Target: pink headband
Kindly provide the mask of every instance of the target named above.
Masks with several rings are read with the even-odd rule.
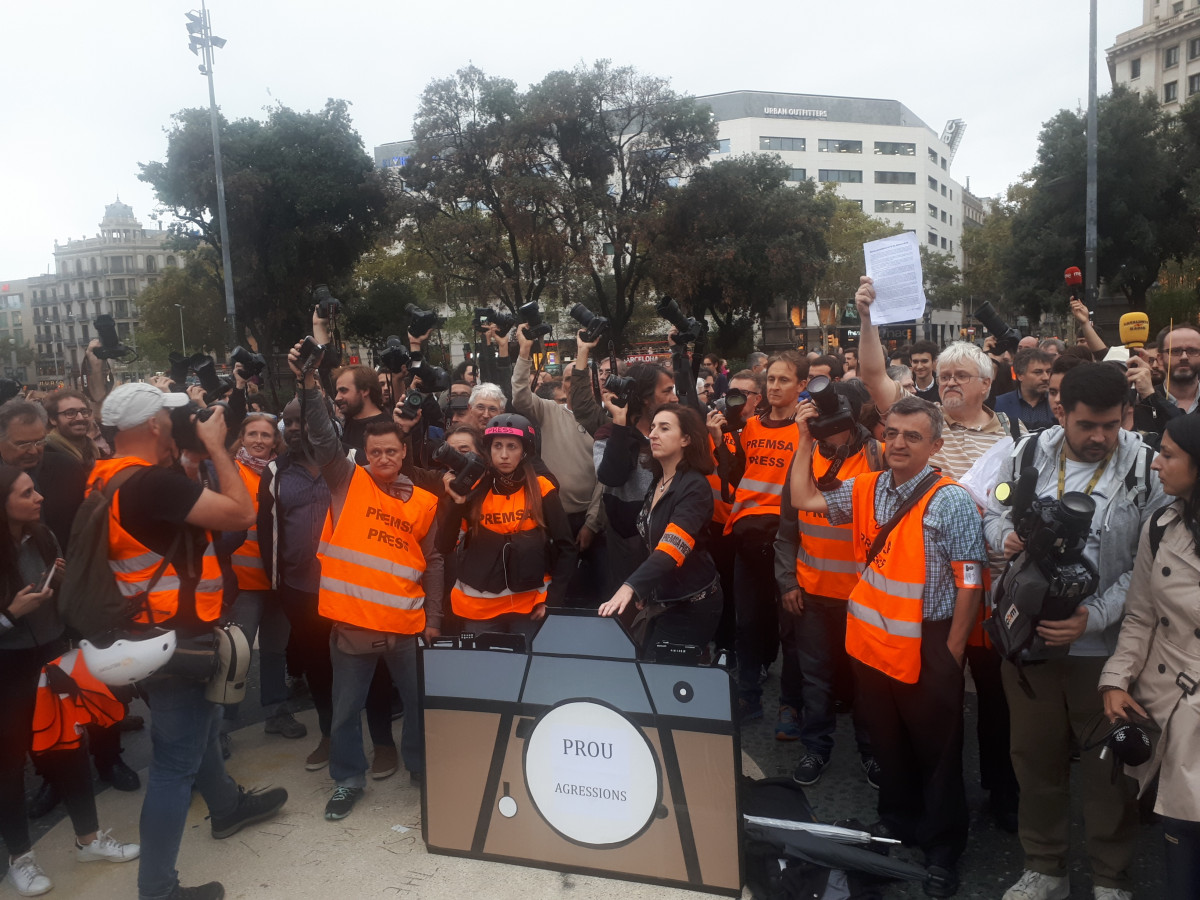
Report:
[[[485,433],[487,437],[499,435],[510,435],[523,438],[525,435],[525,431],[519,428],[504,426],[494,426],[487,429]]]

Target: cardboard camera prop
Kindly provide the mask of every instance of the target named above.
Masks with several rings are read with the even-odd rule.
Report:
[[[519,641],[497,649],[469,649],[450,639],[420,652],[426,769],[422,795],[423,837],[429,851],[741,896],[740,818],[736,790],[741,748],[733,721],[733,682],[721,668],[638,661],[634,644],[616,619],[598,617],[594,611],[554,610],[544,620],[527,653],[512,649]],[[500,645],[483,634],[472,647]]]

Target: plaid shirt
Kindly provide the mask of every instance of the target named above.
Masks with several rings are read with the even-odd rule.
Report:
[[[956,485],[947,485],[936,491],[930,499],[924,517],[924,546],[926,562],[926,578],[923,599],[923,616],[926,621],[939,621],[952,619],[957,597],[957,589],[951,562],[973,562],[983,566],[986,558],[981,515],[966,489]],[[927,465],[922,471],[899,487],[894,486],[891,470],[883,472],[875,483],[874,512],[876,524],[882,528],[932,467]],[[847,479],[836,489],[824,494],[831,524],[838,525],[852,522],[852,495],[854,479]]]

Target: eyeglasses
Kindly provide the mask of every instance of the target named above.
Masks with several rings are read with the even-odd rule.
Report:
[[[940,383],[953,385],[968,384],[973,380],[981,378],[981,376],[961,373],[954,374],[946,373],[937,377]]]
[[[1168,351],[1169,355],[1176,358],[1186,356],[1192,358],[1200,358],[1200,348],[1182,347],[1184,348],[1170,348]]]
[[[889,428],[884,430],[884,442],[890,444],[896,442],[897,438],[903,436],[905,444],[918,444],[923,442],[927,439],[925,435],[915,432],[910,431],[902,432],[896,429]]]
[[[475,404],[473,408],[477,411],[482,413],[486,413],[494,415],[498,415],[503,411],[502,407],[494,405],[479,404]]]
[[[45,446],[47,442],[46,438],[18,442],[10,441],[13,447],[20,452],[24,452],[29,450],[41,448]]]
[[[58,411],[57,415],[70,419],[81,418],[90,418],[92,415],[92,411],[86,407],[84,408],[63,409]]]

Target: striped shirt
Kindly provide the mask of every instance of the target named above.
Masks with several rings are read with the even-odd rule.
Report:
[[[972,562],[981,565],[986,558],[981,516],[968,492],[959,485],[946,485],[936,491],[929,500],[923,520],[926,578],[923,596],[923,618],[927,621],[943,621],[953,618],[957,595],[952,562]],[[898,487],[894,485],[890,469],[879,476],[874,492],[874,515],[877,526],[883,527],[932,467],[927,465],[921,472]],[[852,504],[853,479],[846,479],[839,488],[823,494],[828,507],[830,523],[837,526],[853,520]]]

